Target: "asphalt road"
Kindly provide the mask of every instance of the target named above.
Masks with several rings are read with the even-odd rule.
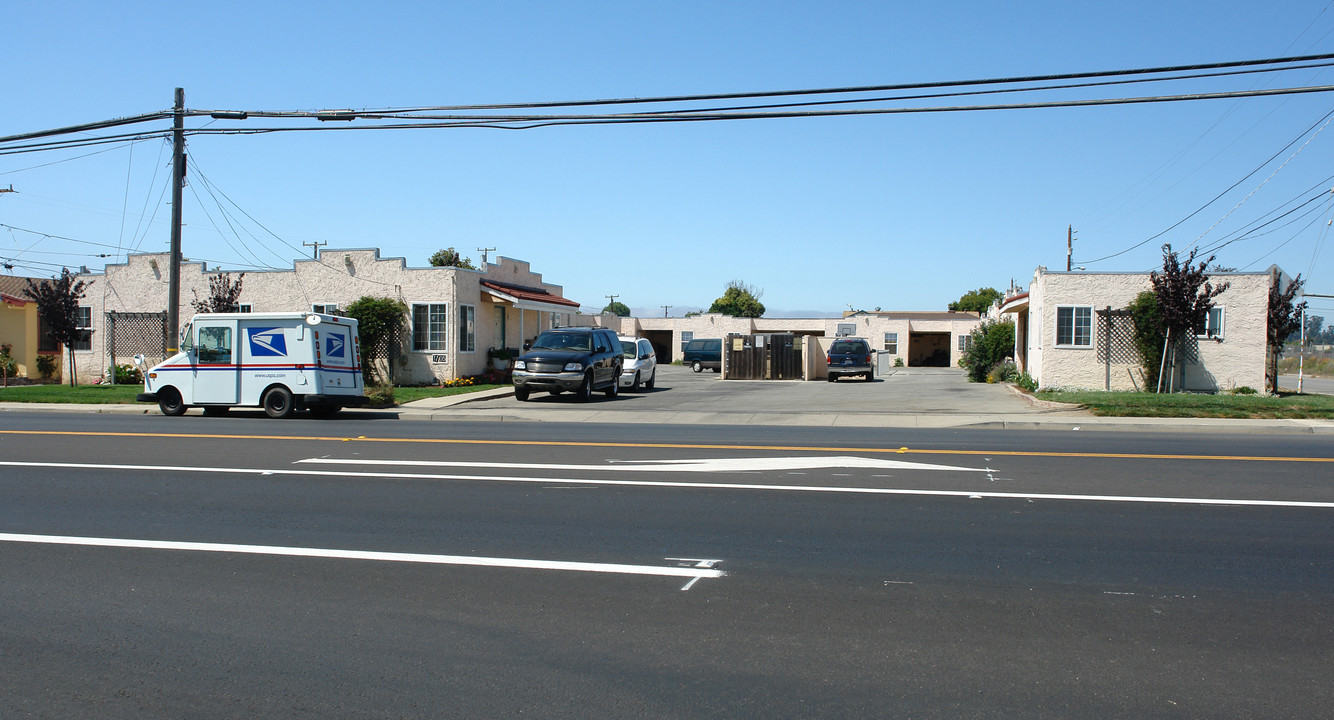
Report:
[[[1300,385],[1303,393],[1334,394],[1334,378],[1303,376]],[[1280,389],[1296,391],[1299,386],[1299,376],[1295,375],[1280,375]]]
[[[0,717],[119,718],[186,717],[908,717],[1320,717],[1334,700],[1328,669],[1334,646],[1333,446],[1321,436],[656,426],[651,430],[607,425],[434,423],[6,413],[0,432]]]

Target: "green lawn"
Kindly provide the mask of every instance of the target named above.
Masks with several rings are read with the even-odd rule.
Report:
[[[493,389],[509,386],[498,384],[480,384],[464,387],[395,387],[395,400],[398,405],[427,398],[442,397]]]
[[[74,387],[50,384],[51,385],[29,385],[0,388],[0,402],[63,403],[86,404],[134,404],[136,394],[142,392],[142,385],[81,385]]]
[[[1180,393],[1166,394],[1124,392],[1087,392],[1079,391],[1063,392],[1044,391],[1034,394],[1038,399],[1081,405],[1100,416],[1153,417],[1249,418],[1264,419],[1334,419],[1334,396],[1303,394],[1285,394],[1275,397],[1252,395],[1215,395]]]
[[[32,385],[0,388],[0,402],[61,403],[84,404],[134,404],[136,394],[142,392],[142,385],[82,385],[75,387],[64,385]],[[449,388],[433,387],[395,387],[395,401],[400,404],[426,398],[447,396],[496,388],[505,386],[493,384],[483,384],[471,386]]]

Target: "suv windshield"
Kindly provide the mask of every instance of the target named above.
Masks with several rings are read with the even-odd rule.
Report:
[[[590,339],[592,335],[585,333],[553,332],[545,332],[537,337],[530,349],[575,350],[587,352],[591,350]]]
[[[830,354],[840,354],[859,353],[864,354],[868,352],[868,347],[864,341],[856,340],[836,340],[833,344],[830,350]]]

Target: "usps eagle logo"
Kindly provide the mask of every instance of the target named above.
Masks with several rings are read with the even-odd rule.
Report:
[[[345,358],[345,337],[338,335],[326,335],[325,355],[329,357]]]
[[[282,357],[287,355],[285,340],[282,328],[277,327],[271,328],[254,328],[249,331],[249,341],[250,353],[252,357]]]

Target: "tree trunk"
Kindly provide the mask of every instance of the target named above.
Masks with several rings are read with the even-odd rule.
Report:
[[[77,384],[77,375],[74,352],[73,348],[67,346],[67,350],[69,358],[70,378],[70,383],[71,387],[75,387]]]

